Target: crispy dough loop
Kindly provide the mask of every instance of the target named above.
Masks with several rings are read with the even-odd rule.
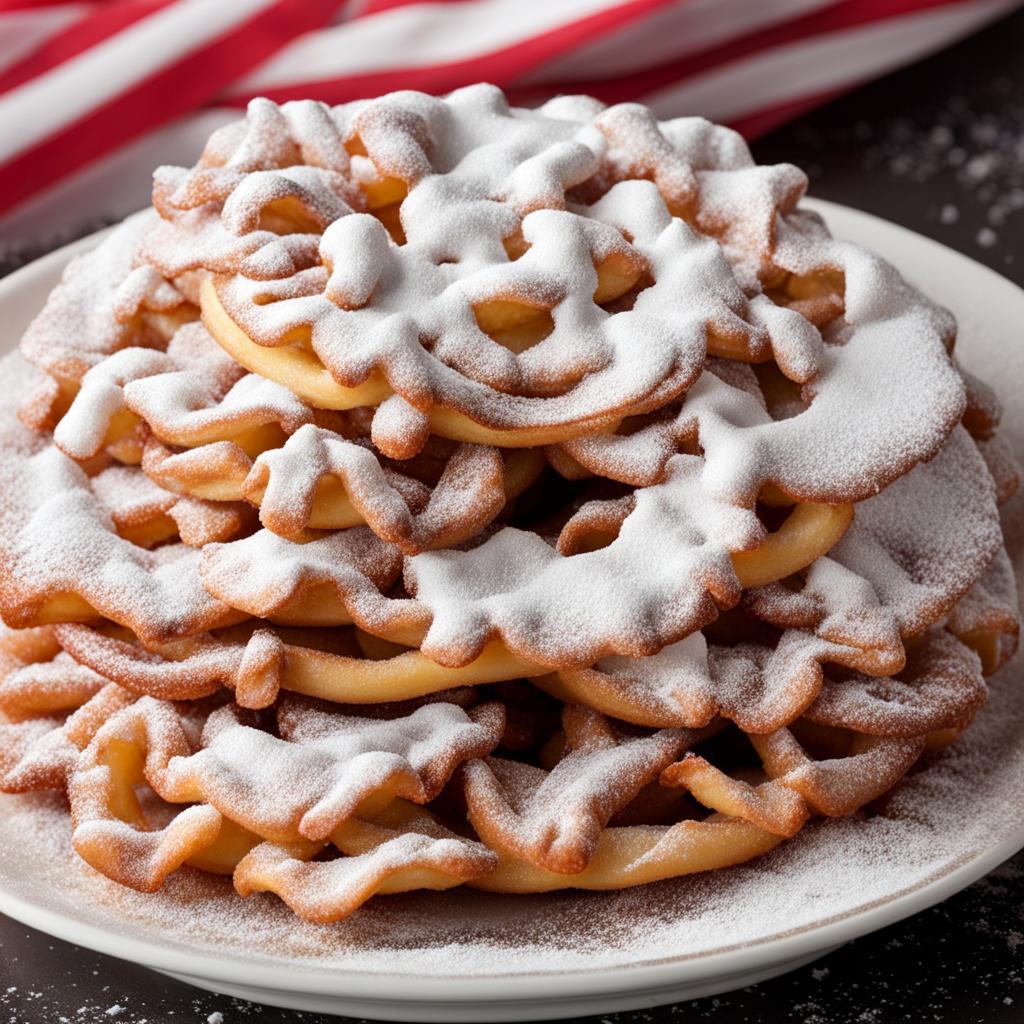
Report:
[[[56,387],[48,391],[48,404],[57,403],[57,408],[36,409],[38,426],[50,428],[74,395],[81,379],[90,369],[121,349],[132,346],[164,348],[177,326],[197,318],[199,312],[183,293],[152,266],[135,262],[144,239],[160,220],[153,211],[146,211],[124,220],[94,251],[73,260],[22,339],[21,350],[27,359],[50,377]],[[69,323],[76,324],[74,333],[66,330]]]
[[[428,659],[418,651],[408,650],[383,660],[354,657],[282,641],[276,633],[263,627],[242,635],[199,635],[157,646],[149,652],[136,643],[105,636],[83,624],[58,626],[62,644],[81,662],[95,668],[102,666],[102,674],[142,694],[157,691],[166,699],[191,699],[213,693],[223,686],[235,689],[237,700],[245,706],[264,707],[273,703],[279,689],[336,703],[372,704],[417,698],[463,686],[510,680],[538,674],[541,667],[520,659],[499,644],[490,645],[478,658],[463,667],[447,668]],[[258,663],[258,686],[252,686],[250,680]]]
[[[169,874],[217,840],[222,821],[221,815],[211,806],[195,805],[184,808],[167,824],[157,828],[139,802],[135,788],[145,781],[161,796],[170,760],[190,754],[190,742],[173,707],[145,697],[106,721],[86,748],[68,782],[73,831],[72,844],[77,853],[95,869],[122,884],[146,892],[157,890]]]
[[[1020,631],[1019,611],[1015,573],[1006,548],[1001,548],[971,588],[953,607],[948,618],[947,627],[959,639],[974,650],[981,659],[983,672],[986,676],[994,674],[1012,658],[1018,647]]]
[[[567,705],[562,717],[569,751],[551,772],[496,757],[467,763],[463,775],[470,822],[487,845],[513,853],[517,858],[544,869],[565,874],[577,873],[586,867],[609,820],[663,770],[696,737],[680,730],[665,730],[650,737],[620,736],[609,721],[589,709]]]
[[[738,863],[765,852],[799,830],[812,812],[833,816],[847,815],[893,787],[925,750],[926,737],[899,738],[853,734],[842,756],[813,759],[786,728],[765,736],[750,736],[765,769],[760,782],[752,783],[724,772],[700,755],[691,753],[661,772],[662,785],[684,788],[713,812],[702,820],[685,820],[671,826],[613,826],[603,829],[583,869],[569,873],[552,871],[523,858],[519,849],[500,830],[488,831],[487,842],[500,856],[496,872],[472,884],[498,892],[540,892],[566,888],[615,889]]]
[[[420,889],[445,890],[484,876],[493,870],[498,858],[484,846],[450,831],[426,818],[430,826],[407,820],[384,824],[354,821],[333,841],[347,852],[344,856],[310,863],[318,848],[308,844],[261,844],[240,862],[234,873],[235,890],[244,897],[257,892],[273,892],[303,919],[325,924],[346,918],[374,894],[397,893]]]
[[[133,467],[112,465],[91,478],[92,489],[109,515],[119,536],[139,547],[148,549],[175,538],[190,547],[201,548],[210,543],[227,541],[252,525],[254,517],[250,508],[241,502],[212,502],[197,498],[179,496],[152,483],[144,473]]]
[[[5,792],[28,792],[48,789],[63,790],[77,763],[79,755],[109,718],[136,700],[135,693],[109,682],[101,687],[62,721],[59,717],[31,718],[12,725],[2,724],[3,746],[0,756],[0,788]]]
[[[169,874],[186,864],[234,876],[238,892],[277,890],[309,919],[338,919],[375,892],[450,887],[491,869],[495,859],[491,852],[442,829],[418,829],[381,835],[381,827],[350,820],[354,814],[382,814],[393,801],[425,803],[434,798],[462,760],[486,754],[500,739],[505,717],[499,705],[483,704],[467,714],[453,703],[422,705],[406,718],[355,718],[293,702],[280,708],[281,739],[253,727],[236,707],[226,706],[211,713],[202,726],[202,739],[172,705],[145,697],[103,722],[80,757],[68,782],[75,850],[96,869],[119,882],[145,892],[159,888]],[[334,835],[344,835],[349,845],[365,844],[346,865],[314,872],[329,875],[331,890],[344,890],[344,900],[318,916],[311,904],[300,910],[303,873],[290,862],[308,860]],[[254,753],[273,776],[283,757],[297,774],[320,789],[279,790],[277,808],[257,807],[266,787],[253,788],[244,771]],[[156,824],[137,798],[137,789],[144,782],[171,805],[187,804],[166,824]],[[305,771],[302,757],[327,764],[333,760],[340,771]],[[390,844],[380,856],[370,856],[382,843]]]
[[[879,676],[900,671],[904,665],[904,649],[898,642],[887,651],[877,653],[830,642],[805,631],[789,629],[772,644],[742,642],[733,646],[709,645],[702,634],[694,634],[646,658],[612,657],[583,668],[564,668],[533,680],[541,688],[564,701],[573,701],[634,724],[656,728],[703,728],[719,717],[735,722],[745,732],[765,733],[782,726],[806,711],[819,695],[825,676],[825,664],[831,663]]]
[[[0,712],[10,723],[75,711],[103,688],[108,681],[90,669],[77,663],[62,649],[52,626],[46,626],[17,632],[0,626]]]
[[[300,538],[307,530],[340,530],[368,523],[376,534],[410,554],[439,547],[450,547],[477,534],[538,478],[544,466],[543,455],[532,450],[512,451],[503,459],[494,448],[466,444],[453,449],[434,488],[382,461],[370,448],[309,423],[283,442],[252,453],[227,440],[211,442],[194,449],[173,450],[152,437],[145,443],[141,468],[162,489],[204,502],[236,503],[243,500],[258,507],[262,525],[283,537]]]
[[[144,639],[156,641],[242,620],[245,616],[210,597],[199,583],[198,552],[183,544],[165,545],[151,552],[118,535],[113,521],[83,470],[54,447],[16,427],[5,426],[0,464],[0,482],[8,499],[0,507],[0,559],[5,571],[0,593],[0,611],[8,625],[21,628],[64,622],[110,620],[125,626]]]
[[[164,790],[173,801],[210,804],[245,829],[274,842],[323,841],[363,806],[402,798],[421,805],[435,798],[461,761],[488,753],[498,743],[504,726],[504,709],[494,703],[478,705],[468,713],[456,705],[442,702],[423,705],[406,717],[379,720],[285,703],[279,707],[280,738],[246,724],[242,715],[230,706],[214,712],[204,727],[202,750],[177,760],[168,768]],[[293,784],[273,792],[274,781],[286,771]]]
[[[837,543],[853,520],[854,506],[850,503],[834,506],[811,503],[797,503],[779,529],[765,537],[753,550],[732,552],[731,559],[741,586],[745,589],[760,587],[792,575],[812,563]],[[631,497],[607,502],[591,502],[584,506],[566,524],[559,536],[558,550],[566,556],[597,550],[613,541],[635,504]]]
[[[854,728],[865,734],[910,737],[948,729],[962,731],[985,701],[987,693],[977,654],[944,629],[934,629],[919,639],[911,648],[906,669],[894,678],[874,678],[858,675],[840,682],[827,680],[815,701],[804,714],[808,720],[820,725]]]
[[[977,614],[990,616],[978,635],[1006,634],[1001,650],[1011,650],[1016,589],[1008,583],[1004,562],[996,556],[1004,545],[991,482],[971,438],[958,426],[940,453],[930,462],[918,466],[875,498],[858,504],[852,525],[831,549],[789,585],[771,584],[746,592],[743,604],[756,616],[780,628],[810,630],[824,640],[881,654],[916,636],[954,609],[981,577],[998,571],[987,567],[1004,565],[1001,577],[990,576],[999,597],[978,595]],[[960,632],[969,632],[973,626],[964,624]]]
[[[351,513],[345,519],[368,523],[377,535],[410,554],[436,547],[449,547],[479,532],[506,504],[504,464],[494,448],[460,445],[452,454],[433,492],[409,477],[387,470],[370,450],[312,425],[302,428],[280,449],[264,452],[255,461],[242,489],[245,497],[259,505],[262,524],[285,538],[295,536],[308,528],[328,529],[351,525],[350,521],[337,522],[323,509],[327,481],[340,486]]]
[[[351,623],[384,600],[380,591],[389,589],[401,572],[401,556],[397,548],[383,541],[364,525],[319,536],[295,544],[263,529],[240,541],[220,545],[208,544],[202,552],[201,577],[207,592],[244,613],[290,625],[323,626]],[[262,566],[258,579],[253,579],[252,566]]]

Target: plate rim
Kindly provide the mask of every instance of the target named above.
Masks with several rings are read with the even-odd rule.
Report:
[[[176,975],[240,985],[256,985],[267,991],[322,995],[341,995],[388,1004],[444,1001],[470,1004],[486,996],[488,1002],[521,998],[525,982],[545,988],[543,992],[531,990],[530,998],[570,999],[585,992],[589,996],[655,988],[745,973],[825,951],[897,922],[938,903],[973,883],[1024,847],[1024,825],[978,855],[944,869],[889,898],[882,898],[824,921],[734,947],[637,963],[485,975],[429,975],[408,971],[370,971],[340,967],[314,970],[305,961],[274,965],[211,949],[189,952],[134,936],[129,937],[41,906],[0,887],[0,912],[27,926],[86,949]],[[416,994],[406,995],[396,990],[381,998],[379,986],[382,979],[416,983]],[[771,948],[771,958],[759,955]]]
[[[257,985],[271,992],[347,996],[394,1006],[443,1001],[454,1003],[494,1002],[525,997],[524,983],[530,983],[529,998],[568,1000],[576,996],[650,989],[742,973],[827,950],[920,912],[968,886],[1024,847],[1024,822],[987,847],[954,859],[914,885],[819,921],[739,944],[707,951],[611,965],[558,967],[546,971],[526,969],[504,974],[444,975],[317,965],[305,960],[274,964],[211,948],[186,950],[151,939],[118,934],[115,920],[105,927],[38,905],[0,885],[0,912],[23,924],[82,947],[160,971],[236,985]],[[872,232],[886,234],[985,279],[1024,309],[1024,290],[992,269],[938,241],[864,211],[820,199],[806,199],[804,205],[831,220],[860,222]],[[0,304],[46,276],[58,276],[72,257],[94,247],[115,225],[65,245],[0,280]],[[382,979],[413,982],[416,990],[407,994],[397,987],[381,997],[379,984]]]

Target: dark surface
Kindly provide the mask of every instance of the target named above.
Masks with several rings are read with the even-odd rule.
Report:
[[[864,209],[942,241],[1024,283],[1024,12],[921,64],[867,87],[760,141],[754,148],[760,161],[791,160],[810,171],[813,194]],[[590,1019],[592,1024],[690,1021],[822,1024],[888,1024],[902,1021],[947,1024],[1016,1024],[1024,1020],[1024,854],[936,908],[856,942],[802,970],[749,989],[682,1005]],[[271,1024],[322,1024],[337,1019],[270,1009],[206,994],[119,961],[85,952],[0,917],[0,1024],[232,1024],[255,1021]]]

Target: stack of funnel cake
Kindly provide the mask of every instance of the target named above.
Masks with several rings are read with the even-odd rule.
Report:
[[[465,885],[500,892],[619,888],[740,863],[796,835],[809,819],[868,810],[928,753],[954,741],[986,699],[986,680],[1015,650],[1019,611],[997,510],[1018,485],[991,390],[956,364],[953,319],[870,251],[832,238],[818,217],[798,206],[806,178],[792,165],[756,166],[737,134],[694,117],[659,123],[646,108],[563,96],[536,110],[511,109],[498,89],[476,85],[441,99],[410,92],[342,106],[254,101],[245,118],[214,133],[196,167],[158,169],[151,209],[130,219],[72,264],[25,336],[0,440],[2,789],[67,791],[74,851],[109,878],[147,892],[181,869],[230,875],[239,894],[271,891],[309,920],[338,920],[374,894]]]

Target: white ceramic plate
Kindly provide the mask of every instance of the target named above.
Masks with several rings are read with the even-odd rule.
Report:
[[[565,1017],[656,1005],[745,986],[799,966],[850,940],[928,907],[975,881],[1024,845],[1024,702],[1017,697],[1017,660],[993,681],[991,701],[962,739],[936,764],[906,780],[885,817],[814,823],[770,855],[737,868],[621,893],[506,897],[475,893],[419,894],[377,900],[346,922],[326,928],[302,924],[269,895],[241,904],[225,881],[179,871],[155,897],[130,893],[101,878],[69,854],[64,809],[51,797],[0,797],[0,911],[45,932],[224,993],[291,1008],[392,1020],[437,1021],[507,1021]],[[1019,452],[1024,450],[1024,293],[992,271],[932,241],[870,216],[831,204],[817,203],[836,234],[876,248],[959,315],[962,361],[988,378],[1008,405],[1004,427]],[[4,351],[12,348],[72,254],[95,243],[88,239],[42,259],[0,283]],[[1011,553],[1020,567],[1024,502],[1016,501],[1006,510]]]

